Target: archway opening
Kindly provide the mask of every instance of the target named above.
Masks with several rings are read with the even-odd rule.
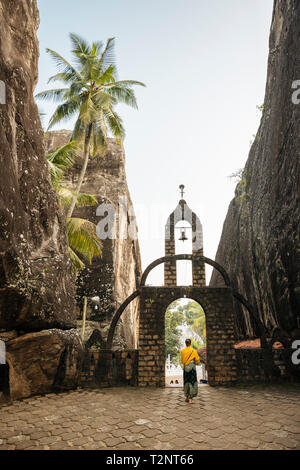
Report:
[[[173,301],[167,308],[165,314],[165,387],[183,387],[183,371],[181,361],[181,350],[186,347],[185,342],[187,338],[191,339],[193,348],[197,350],[200,358],[200,362],[196,367],[198,385],[207,384],[208,379],[207,374],[206,336],[206,319],[203,307],[196,301],[190,298],[183,297]]]
[[[175,226],[175,254],[192,254],[192,228],[190,223],[184,220],[180,220]],[[177,286],[190,286],[193,284],[192,273],[192,263],[188,260],[176,260],[176,272],[177,276],[176,283]]]

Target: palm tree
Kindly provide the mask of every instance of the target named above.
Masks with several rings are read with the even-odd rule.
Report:
[[[190,301],[187,305],[184,306],[184,309],[186,324],[191,327],[194,332],[200,337],[204,344],[206,343],[206,322],[205,313],[201,305],[194,301]]]
[[[72,261],[75,271],[81,270],[86,266],[75,252],[79,253],[81,257],[90,264],[94,258],[101,256],[102,250],[102,244],[96,234],[96,228],[95,224],[85,219],[72,217],[67,220],[68,237],[69,245],[69,255]]]
[[[94,156],[98,153],[103,154],[107,144],[108,131],[121,143],[125,136],[125,131],[120,117],[113,108],[119,103],[124,103],[137,109],[137,103],[133,87],[135,85],[145,86],[142,82],[130,80],[117,81],[116,77],[117,73],[115,63],[114,47],[115,39],[111,38],[107,40],[105,47],[102,42],[93,42],[91,46],[79,36],[72,33],[70,37],[73,48],[72,53],[74,57],[74,66],[59,54],[51,49],[46,49],[56,63],[59,72],[50,78],[48,83],[56,81],[64,82],[65,88],[52,89],[39,93],[36,97],[42,99],[50,99],[61,102],[56,109],[50,120],[48,130],[62,120],[77,115],[77,119],[71,140],[77,140],[83,143],[83,157],[84,161],[72,201],[68,209],[67,216],[71,218],[76,202],[76,197],[80,192],[88,163],[89,155]]]
[[[80,147],[77,141],[72,141],[60,147],[59,147],[54,151],[46,155],[50,172],[51,179],[52,185],[57,192],[61,189],[63,175],[66,170],[73,165],[78,152]]]
[[[46,155],[50,171],[51,181],[54,188],[58,195],[63,207],[68,207],[75,196],[75,203],[77,207],[88,206],[98,204],[97,200],[93,195],[80,193],[74,195],[73,191],[63,185],[63,174],[69,167],[73,165],[79,146],[76,141],[72,141],[50,153]],[[69,247],[69,254],[76,272],[82,269],[86,266],[77,254],[77,253],[86,261],[90,264],[94,258],[101,255],[102,247],[102,243],[96,235],[96,228],[95,224],[85,219],[69,217],[67,220],[67,224]]]
[[[63,177],[66,170],[73,165],[76,157],[80,148],[80,146],[77,141],[71,141],[66,144],[58,148],[53,152],[46,155],[48,162],[52,185],[58,194],[63,206],[66,208],[66,213],[74,197],[76,207],[82,207],[90,205],[94,205],[98,203],[97,199],[93,195],[82,193],[77,193],[70,188],[64,186]]]

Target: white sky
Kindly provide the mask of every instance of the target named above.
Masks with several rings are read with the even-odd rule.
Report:
[[[204,255],[214,259],[228,207],[234,193],[235,184],[227,176],[245,165],[253,134],[257,131],[261,114],[255,107],[263,103],[265,87],[268,51],[268,40],[272,14],[273,0],[130,0],[114,0],[107,2],[100,0],[73,0],[53,1],[38,0],[41,18],[39,33],[40,49],[39,80],[36,92],[48,89],[47,80],[56,71],[55,66],[45,51],[46,47],[52,48],[70,60],[69,32],[76,32],[88,40],[105,40],[109,37],[116,37],[116,52],[120,79],[133,79],[145,82],[148,88],[137,88],[139,112],[120,105],[119,111],[123,119],[127,134],[125,142],[128,182],[137,215],[143,268],[155,259],[164,255],[163,227],[170,212],[174,211],[179,199],[179,184],[186,184],[185,200],[199,216],[204,230]],[[155,285],[162,282],[162,267],[157,267],[147,281]],[[43,102],[39,108],[49,116],[55,107]],[[183,267],[180,283],[189,283],[188,268]],[[56,128],[72,128],[72,122],[65,122]]]

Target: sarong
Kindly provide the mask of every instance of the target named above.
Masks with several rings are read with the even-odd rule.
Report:
[[[196,366],[192,361],[191,363],[185,366],[184,367],[183,375],[184,385],[184,395],[188,398],[193,398],[197,396],[198,392],[198,386],[197,377]]]

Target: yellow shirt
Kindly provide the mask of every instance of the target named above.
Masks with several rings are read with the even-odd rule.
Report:
[[[201,360],[200,359],[196,350],[194,350],[190,345],[182,350],[181,351],[181,360],[184,367],[186,365],[189,364],[194,358],[196,363],[197,363]]]

